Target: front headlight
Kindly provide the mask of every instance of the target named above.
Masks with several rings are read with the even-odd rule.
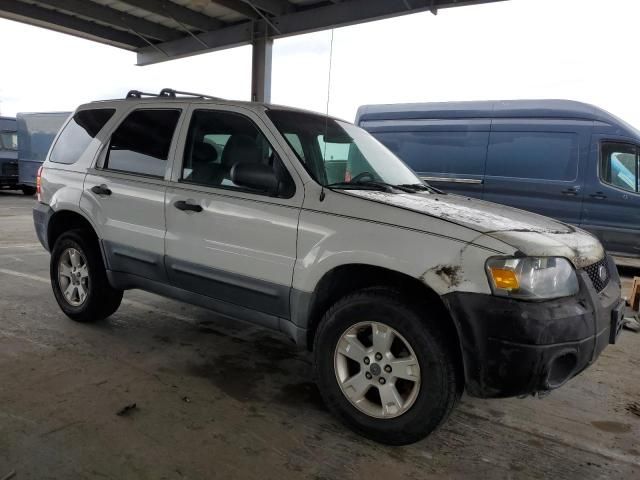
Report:
[[[486,267],[488,277],[494,295],[533,300],[538,299],[551,299],[575,295],[579,290],[577,275],[572,265],[567,259],[559,257],[538,257],[504,258],[495,257],[487,260]]]

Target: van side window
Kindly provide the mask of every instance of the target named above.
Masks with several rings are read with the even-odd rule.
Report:
[[[638,147],[629,144],[613,143],[603,143],[601,147],[600,177],[603,182],[622,189],[633,192],[638,192],[638,176],[639,164]]]
[[[577,179],[577,169],[579,158],[579,140],[577,135],[573,133],[553,132],[499,132],[491,132],[488,152],[486,172],[486,176],[551,180],[570,181]]]
[[[488,132],[444,131],[415,131],[411,132],[376,132],[372,133],[376,138],[418,173],[435,173],[473,175],[480,175],[484,174],[488,136]]]
[[[162,178],[165,174],[166,165],[173,136],[181,111],[176,109],[140,109],[129,114],[112,135],[104,168],[110,170]]]
[[[76,162],[84,152],[89,145],[90,141],[95,137],[113,115],[116,109],[91,109],[77,112],[64,128],[53,148],[49,159],[51,162],[64,164],[72,164]]]
[[[207,186],[248,191],[247,187],[236,185],[231,179],[231,170],[236,163],[259,163],[270,167],[278,176],[282,183],[281,197],[289,198],[293,195],[295,188],[293,181],[288,172],[266,138],[254,123],[246,117],[236,113],[208,110],[195,110],[190,122],[180,181]]]

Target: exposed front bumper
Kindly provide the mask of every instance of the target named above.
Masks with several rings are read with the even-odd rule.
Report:
[[[617,337],[621,311],[620,282],[613,259],[609,256],[608,260],[611,279],[602,292],[597,292],[585,271],[579,271],[580,292],[573,297],[537,302],[524,301],[482,294],[457,292],[448,294],[443,297],[455,321],[459,333],[463,356],[467,390],[470,395],[482,397],[505,397],[522,395],[557,388],[593,363],[605,347]]]

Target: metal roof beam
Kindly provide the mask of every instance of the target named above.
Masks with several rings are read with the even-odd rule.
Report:
[[[108,27],[89,21],[44,8],[14,0],[0,0],[0,17],[18,21],[87,39],[91,39],[114,45],[131,50],[136,50],[146,45],[144,41],[135,35],[130,33]]]
[[[273,24],[279,31],[275,38],[332,28],[345,26],[431,10],[435,8],[444,8],[496,2],[506,0],[351,0],[330,4],[323,7],[313,8],[288,14],[272,19]]]
[[[280,15],[284,14],[293,10],[293,5],[289,1],[285,0],[242,0],[243,2],[268,13],[274,15]]]
[[[210,0],[214,3],[224,7],[237,13],[247,18],[251,19],[256,20],[260,18],[259,14],[249,5],[242,0]]]
[[[184,57],[198,53],[203,53],[250,44],[254,36],[252,22],[244,22],[242,23],[225,27],[214,31],[191,36],[181,39],[163,43],[153,47],[149,46],[138,50],[137,59],[137,65],[143,65],[152,64],[176,58]]]
[[[215,30],[225,25],[224,23],[205,14],[190,9],[167,0],[120,0],[129,5],[139,8],[175,21],[187,26],[204,32]]]
[[[134,31],[136,34],[162,41],[167,41],[182,37],[183,33],[181,31],[172,29],[153,22],[92,2],[84,0],[37,0],[38,3],[84,17],[114,26],[115,27],[129,31]]]
[[[219,30],[198,35],[198,39],[203,39],[207,48],[194,38],[181,39],[157,45],[170,56],[161,55],[150,46],[138,50],[138,65],[145,65],[190,55],[224,48],[225,37],[232,41],[227,47],[231,47],[249,43],[255,35],[251,35],[253,27],[255,33],[267,32],[269,38],[278,38],[336,27],[340,27],[408,14],[445,8],[496,2],[505,0],[347,0],[336,3],[331,3],[315,8],[309,8],[275,17],[269,17],[268,22],[262,19],[252,22],[246,22],[237,26],[242,32],[225,27]],[[215,1],[222,4],[222,0]]]

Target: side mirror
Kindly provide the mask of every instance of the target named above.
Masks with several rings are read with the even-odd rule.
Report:
[[[231,168],[230,175],[231,179],[235,184],[268,193],[271,195],[277,195],[279,188],[279,181],[277,176],[273,169],[268,165],[257,163],[248,163],[238,162]]]

